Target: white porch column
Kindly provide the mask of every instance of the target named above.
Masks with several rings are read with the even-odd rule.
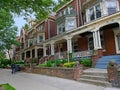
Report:
[[[51,42],[51,55],[52,55],[56,54],[54,52],[54,43],[56,42]]]
[[[101,49],[102,47],[101,46],[101,42],[99,30],[98,31],[94,31],[93,34],[94,46],[94,50]]]
[[[98,49],[102,49],[101,43],[100,32],[98,29],[97,34],[98,39],[97,37],[98,41]]]
[[[43,56],[46,56],[46,44],[43,44]]]
[[[67,43],[67,47],[68,59],[68,63],[70,59],[70,58],[69,54],[72,53],[72,39],[71,41],[72,37],[66,37]]]

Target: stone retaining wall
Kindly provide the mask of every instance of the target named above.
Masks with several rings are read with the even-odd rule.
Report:
[[[34,70],[33,68],[32,73],[40,74],[52,76],[63,78],[71,79],[78,80],[76,79],[80,78],[80,76],[83,72],[82,68],[78,67],[80,68],[61,68],[49,67],[51,68],[43,67],[34,67]]]

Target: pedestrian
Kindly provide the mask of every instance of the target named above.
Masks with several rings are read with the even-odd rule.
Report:
[[[11,66],[12,72],[10,73],[15,74],[16,70],[15,68],[16,68],[15,64],[12,64]]]

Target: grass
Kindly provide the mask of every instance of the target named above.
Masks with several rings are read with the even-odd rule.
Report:
[[[1,87],[5,87],[5,90],[16,90],[14,87],[7,83],[5,84],[1,84],[0,86],[0,90],[1,90]]]

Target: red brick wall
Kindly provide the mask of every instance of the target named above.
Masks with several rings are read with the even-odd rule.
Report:
[[[34,70],[33,68],[32,73],[40,74],[52,76],[63,78],[72,79],[76,80],[80,78],[81,74],[83,74],[83,72],[82,68],[61,68],[49,67],[51,68],[43,67],[44,68],[40,67],[34,67]]]
[[[52,37],[56,35],[57,35],[57,28],[55,22],[56,21],[50,21],[50,37]]]
[[[67,42],[63,42],[62,45],[62,49],[63,51],[67,51]]]
[[[78,47],[80,51],[87,50],[88,50],[88,42],[87,37],[80,37],[82,38],[78,38]]]
[[[45,22],[45,40],[48,39],[48,22]]]
[[[104,38],[105,48],[105,52],[103,52],[103,55],[111,55],[116,54],[115,43],[114,32],[111,30],[104,30]]]

